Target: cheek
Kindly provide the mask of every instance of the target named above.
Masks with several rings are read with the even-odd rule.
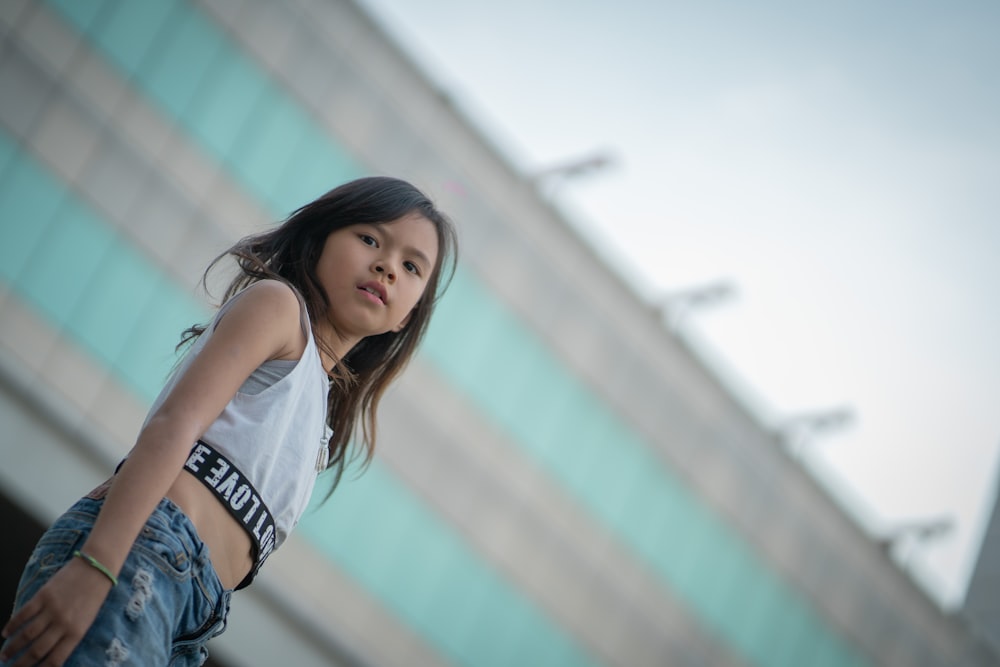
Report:
[[[425,291],[425,284],[414,280],[412,283],[407,285],[404,291],[405,295],[405,300],[412,305],[419,301]]]
[[[398,309],[395,316],[401,318],[408,320],[416,313],[420,300],[422,294],[422,290],[413,290],[413,293],[407,293],[406,297],[397,301]]]

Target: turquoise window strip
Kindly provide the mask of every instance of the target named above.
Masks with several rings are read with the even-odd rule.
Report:
[[[110,36],[104,40],[109,47],[113,47],[116,61],[142,63],[149,51],[156,48],[157,27],[163,24],[170,12],[172,3],[159,0],[142,2],[100,3],[104,12],[97,20],[101,30]],[[89,3],[73,2],[77,5]]]
[[[720,518],[687,489],[686,484],[655,458],[648,444],[641,440],[603,403],[549,354],[544,343],[534,336],[475,279],[462,272],[455,279],[449,299],[442,301],[421,353],[467,396],[509,433],[516,442],[658,573],[672,590],[677,591],[703,621],[743,655],[759,665],[795,667],[820,646],[836,656],[837,664],[864,665],[866,661],[828,627],[801,595],[783,581]]]
[[[12,143],[10,141],[0,140],[0,176],[5,175],[8,167],[18,156],[18,152],[16,146]]]
[[[331,141],[318,123],[197,9],[177,0],[138,3],[104,0],[103,4],[68,0],[50,0],[50,4],[58,10],[132,82],[186,129],[212,157],[227,168],[233,178],[256,196],[279,218],[339,183],[364,173],[360,164]]]
[[[114,372],[147,403],[155,398],[176,357],[171,353],[183,328],[206,319],[206,311],[192,296],[174,284],[103,221],[98,213],[68,190],[45,167],[18,149],[7,133],[0,131],[0,156],[9,155],[0,178],[0,276],[16,294],[53,325]]]
[[[866,664],[816,616],[810,605],[782,581],[719,518],[705,508],[680,481],[653,458],[648,447],[562,367],[529,332],[472,277],[460,273],[436,321],[423,353],[457,385],[467,392],[564,486],[614,530],[682,595],[705,622],[742,653],[760,664],[792,664],[808,647],[827,646],[842,664]],[[196,140],[279,217],[322,191],[324,185],[357,175],[361,170],[314,122],[195,9],[176,3],[166,20],[135,15],[131,21],[148,23],[137,32],[156,35],[157,48],[142,54],[117,23],[93,19],[92,13],[74,8],[79,3],[64,0],[56,5],[152,98],[182,123]],[[742,572],[753,581],[768,581],[769,604],[757,605],[718,583],[716,572]],[[264,135],[269,128],[290,140],[275,148],[277,160],[262,159],[267,153],[247,144],[247,137]],[[301,186],[294,172],[310,174],[309,186]],[[769,616],[759,624],[754,614],[762,608]],[[784,631],[789,613],[797,632]],[[775,648],[787,658],[774,662]],[[281,168],[295,163],[297,170]]]
[[[202,70],[215,61],[222,46],[213,38],[209,25],[196,14],[185,11],[180,6],[176,13],[171,15],[170,22],[156,25],[162,34],[156,41],[157,46],[144,61],[132,63],[121,63],[127,73],[136,74],[135,70],[141,66],[143,91],[171,117],[180,119],[194,100],[203,84]],[[190,69],[195,61],[202,63],[202,67],[195,70]]]
[[[470,551],[466,542],[442,519],[426,509],[422,501],[397,482],[385,468],[374,464],[361,478],[342,484],[329,501],[312,509],[299,525],[304,537],[330,556],[456,663],[488,667],[535,664],[570,667],[596,664],[541,612],[489,566]]]
[[[186,129],[197,142],[278,217],[319,194],[332,184],[360,175],[361,168],[259,71],[208,21],[187,5],[176,3],[163,26],[136,25],[136,30],[158,45],[142,55],[119,21],[109,22],[114,3],[109,3],[103,14],[77,26],[134,84]],[[369,557],[370,549],[347,541],[347,551],[327,551],[337,562],[356,565],[355,576],[443,650],[462,659],[465,664],[516,664],[492,661],[529,648],[534,654],[552,656],[554,665],[594,665],[570,636],[474,554],[458,537],[376,463],[363,478],[375,499],[396,498],[396,502],[382,503],[376,530],[367,536],[392,557],[384,562]],[[449,567],[429,590],[404,576],[414,554],[400,560],[400,543],[385,540],[394,535],[392,527],[415,527],[434,538],[427,544],[447,545]],[[453,606],[439,602],[464,597],[464,587],[488,589],[478,613],[490,615],[489,623],[470,624],[461,641],[452,636],[452,627],[477,614],[456,617]],[[143,377],[149,371],[127,340],[121,356],[135,366],[122,365],[121,371]],[[77,15],[75,1],[50,3],[72,22]],[[251,139],[274,134],[281,135],[268,145],[253,146]],[[146,18],[141,12],[130,12],[131,20],[141,24]],[[161,48],[180,61],[169,63],[159,55]],[[319,528],[310,531],[310,521],[303,521],[303,533],[315,535]],[[341,503],[340,498],[352,484],[344,484],[334,504]],[[423,559],[421,571],[439,561]],[[393,580],[396,585],[387,589],[376,584]],[[189,83],[205,69],[197,86]],[[371,520],[374,515],[366,509],[362,514]],[[266,152],[277,150],[276,161]],[[322,548],[329,549],[329,541],[321,541]]]

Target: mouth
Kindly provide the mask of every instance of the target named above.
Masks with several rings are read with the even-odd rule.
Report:
[[[383,305],[386,303],[386,292],[383,286],[377,283],[366,283],[357,287],[359,290],[366,293]]]

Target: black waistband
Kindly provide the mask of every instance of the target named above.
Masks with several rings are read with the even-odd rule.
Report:
[[[230,513],[241,525],[250,537],[254,546],[254,567],[235,589],[246,588],[253,580],[263,564],[274,548],[276,535],[273,516],[254,486],[233,463],[207,443],[199,440],[194,447],[184,467],[213,492]]]

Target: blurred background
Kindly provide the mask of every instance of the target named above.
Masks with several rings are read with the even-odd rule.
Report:
[[[241,236],[263,229],[341,181],[376,172],[407,178],[431,194],[460,226],[463,260],[419,357],[386,401],[376,463],[312,509],[254,587],[237,595],[230,629],[212,645],[214,665],[1000,665],[1000,513],[995,509],[1000,436],[1000,375],[996,192],[1000,154],[999,7],[988,3],[850,3],[810,7],[789,3],[616,3],[296,0],[4,1],[0,7],[0,515],[6,527],[0,594],[11,600],[20,569],[43,525],[114,470],[170,368],[181,329],[209,317],[213,300],[195,285],[208,261]]]

